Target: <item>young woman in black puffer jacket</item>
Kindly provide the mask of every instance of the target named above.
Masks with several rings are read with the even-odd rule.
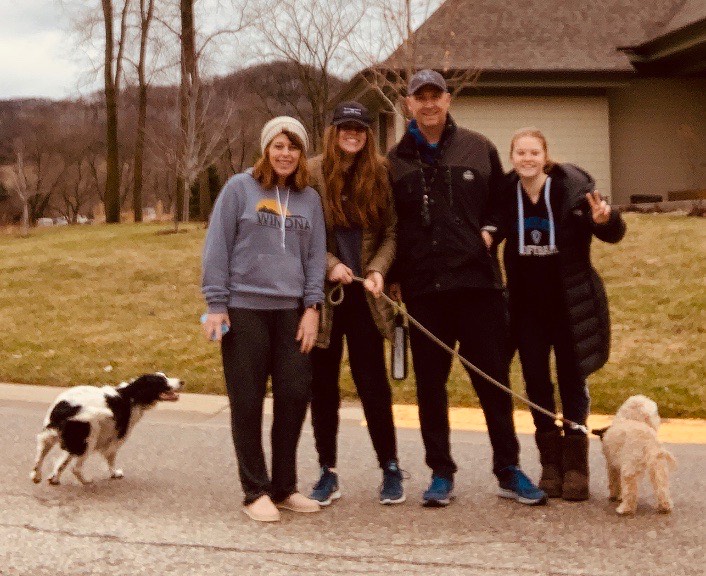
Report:
[[[510,154],[514,169],[508,176],[508,183],[498,206],[482,234],[489,247],[505,238],[504,258],[510,304],[510,318],[513,338],[519,352],[528,398],[551,412],[556,412],[550,368],[550,349],[554,349],[559,393],[564,417],[585,426],[591,402],[585,378],[604,365],[609,356],[610,330],[607,298],[601,279],[591,265],[590,248],[593,235],[609,243],[616,243],[625,235],[626,226],[619,213],[612,209],[596,190],[594,181],[586,172],[571,164],[555,164],[549,160],[546,139],[538,129],[529,128],[518,131],[512,138]],[[567,500],[584,500],[588,498],[588,437],[579,430],[558,427],[552,418],[533,410],[532,414],[536,428],[535,436],[542,465],[542,474],[539,486],[551,497],[561,497]]]

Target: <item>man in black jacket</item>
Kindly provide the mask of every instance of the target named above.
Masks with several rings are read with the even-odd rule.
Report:
[[[400,142],[389,153],[398,223],[396,261],[391,276],[393,293],[401,289],[409,313],[449,346],[460,345],[459,353],[502,384],[509,385],[510,352],[506,304],[497,258],[487,250],[480,232],[481,224],[502,184],[503,173],[496,147],[482,135],[456,126],[448,111],[451,100],[444,78],[436,71],[422,70],[410,79],[406,102],[413,118]],[[413,327],[410,336],[416,380],[420,422],[427,464],[432,470],[432,481],[422,498],[425,506],[446,506],[453,497],[453,480],[457,468],[450,453],[447,382],[453,357]],[[514,428],[511,396],[475,373],[469,372],[485,416],[493,451],[493,470],[500,483],[500,495],[528,504],[544,504],[547,498],[518,467],[519,447]]]

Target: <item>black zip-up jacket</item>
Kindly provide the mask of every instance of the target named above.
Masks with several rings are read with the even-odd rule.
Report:
[[[487,250],[480,234],[480,229],[489,209],[489,200],[500,192],[504,177],[497,150],[487,138],[475,132],[457,126],[449,115],[439,144],[435,160],[432,164],[422,163],[415,137],[407,131],[399,142],[388,154],[396,209],[398,218],[396,261],[388,277],[388,282],[400,282],[405,300],[421,295],[463,288],[503,289],[497,258]]]
[[[626,225],[618,211],[612,209],[609,221],[604,224],[594,224],[585,193],[594,191],[595,183],[591,176],[579,168],[570,164],[556,164],[548,174],[552,179],[551,188],[562,198],[558,212],[555,216],[557,246],[558,250],[561,300],[556,306],[562,306],[569,325],[579,372],[585,377],[602,367],[608,361],[610,345],[610,323],[607,297],[603,283],[590,261],[590,248],[593,235],[608,243],[616,243],[622,239],[626,231]],[[506,237],[504,259],[510,303],[510,318],[514,334],[519,302],[514,271],[518,256],[517,218],[518,218],[516,193],[518,177],[513,170],[508,176],[498,206],[500,217],[495,219],[499,229],[493,234],[494,244]]]

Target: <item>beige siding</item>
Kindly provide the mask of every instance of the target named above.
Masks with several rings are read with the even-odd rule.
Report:
[[[610,123],[612,143],[613,175],[613,186],[616,202],[627,203],[631,194],[659,194],[666,200],[669,191],[693,189],[706,189],[706,80],[646,80],[635,80],[630,85],[610,92]]]
[[[458,124],[479,132],[488,137],[497,147],[506,170],[510,169],[509,148],[512,135],[517,129],[528,126],[535,126],[543,132],[548,140],[550,156],[557,162],[568,162],[579,165],[596,179],[598,190],[606,196],[611,197],[611,166],[608,102],[606,97],[578,97],[541,96],[536,97],[508,96],[481,96],[475,97],[460,97],[453,102],[450,112]]]

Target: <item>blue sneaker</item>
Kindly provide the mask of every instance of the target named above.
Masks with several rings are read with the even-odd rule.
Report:
[[[533,484],[531,480],[516,466],[510,466],[500,471],[499,477],[500,481],[499,496],[505,498],[514,499],[523,504],[530,505],[541,505],[546,504],[548,497],[545,492]]]
[[[431,483],[429,487],[423,494],[423,505],[426,507],[443,507],[449,505],[452,499],[454,498],[453,491],[454,486],[453,481],[436,475],[432,475]]]
[[[380,490],[380,503],[386,505],[399,504],[405,502],[406,498],[402,482],[404,478],[403,473],[397,461],[391,459],[383,469],[383,481]]]
[[[321,475],[319,480],[314,486],[309,498],[317,501],[321,506],[328,506],[335,500],[339,499],[341,495],[338,482],[338,477],[336,473],[331,471],[329,467],[323,466],[321,469]]]

